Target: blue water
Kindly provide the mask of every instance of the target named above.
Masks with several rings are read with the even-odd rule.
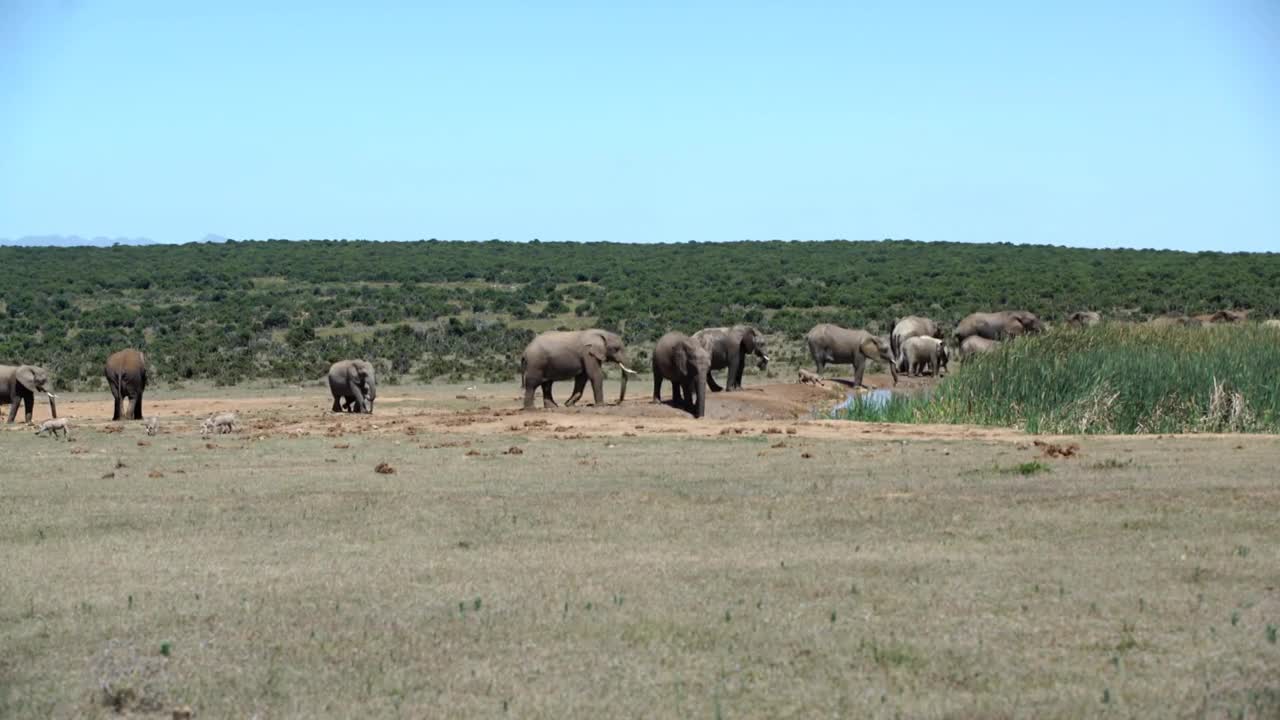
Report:
[[[876,389],[863,394],[851,392],[847,395],[846,399],[832,408],[833,413],[837,413],[850,407],[853,403],[858,402],[869,408],[878,409],[887,406],[893,394],[892,390],[886,389]]]

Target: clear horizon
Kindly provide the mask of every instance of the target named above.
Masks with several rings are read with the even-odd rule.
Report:
[[[165,243],[194,242],[212,234],[241,239],[440,239],[647,242],[912,238],[916,240],[1231,251],[1273,251],[1280,247],[1280,88],[1269,75],[1280,59],[1280,6],[1268,1],[1025,5],[1011,2],[906,9],[810,3],[779,9],[716,2],[642,8],[541,7],[510,3],[439,4],[411,10],[376,2],[355,13],[288,3],[265,8],[239,1],[191,11],[156,2],[15,0],[0,7],[0,182],[0,238],[55,235],[143,238]]]

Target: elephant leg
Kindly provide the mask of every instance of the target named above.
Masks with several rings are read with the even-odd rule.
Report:
[[[334,397],[331,412],[335,413],[339,413],[343,412],[341,401],[341,396],[335,394]]]
[[[574,388],[570,398],[565,402],[566,406],[573,406],[580,400],[588,379],[586,373],[575,376],[574,383]]]
[[[552,395],[552,381],[544,381],[541,385],[544,409],[548,407],[559,407]]]
[[[713,392],[720,392],[725,389],[719,385],[710,371],[706,375],[708,388]],[[728,383],[728,377],[725,382]]]
[[[684,400],[686,409],[692,413],[696,413],[696,382],[694,378],[690,377],[684,381]]]
[[[683,407],[685,402],[683,395],[682,385],[678,382],[674,381],[672,383],[672,388],[673,404],[678,407]]]
[[[853,387],[866,387],[863,383],[863,378],[866,362],[866,358],[860,353],[856,354],[853,362],[854,376]]]
[[[143,391],[139,390],[137,393],[133,409],[134,411],[133,418],[136,420],[143,420]]]
[[[22,398],[24,406],[25,422],[31,425],[34,405],[34,393],[27,393]]]
[[[522,377],[522,387],[524,395],[523,400],[523,409],[530,410],[534,408],[534,398],[538,385],[529,381],[528,377]]]
[[[662,382],[663,384],[663,378],[655,369],[654,377],[653,403],[661,403],[660,397]]]
[[[726,382],[728,391],[733,391],[741,389],[741,380],[745,363],[745,359],[740,352],[735,352],[730,354],[729,363],[726,374]]]
[[[597,365],[592,372],[592,368],[588,368],[588,372],[593,392],[595,405],[603,407],[605,404],[605,400],[603,388],[603,369]]]
[[[14,423],[19,405],[19,399],[16,395],[11,398],[11,402],[7,422],[11,424]]]
[[[117,421],[121,419],[121,389],[116,381],[108,379],[113,398],[113,415],[112,420]]]

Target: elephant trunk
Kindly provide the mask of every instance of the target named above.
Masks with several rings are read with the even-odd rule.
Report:
[[[696,402],[694,409],[694,414],[695,418],[702,418],[705,414],[705,406],[707,387],[707,381],[708,371],[704,370],[700,370],[695,380]]]
[[[898,385],[898,372],[897,363],[892,360],[888,363],[894,386]]]
[[[56,408],[56,404],[55,400],[56,396],[52,393],[46,390],[46,393],[50,407],[51,417],[56,419],[58,417]]]
[[[620,392],[618,400],[618,404],[621,405],[625,397],[629,375],[634,375],[639,373],[627,367],[621,360],[616,360],[617,363],[622,373],[620,387]]]
[[[764,371],[767,367],[770,361],[769,356],[765,353],[758,350],[757,349],[756,354],[759,358],[757,366],[760,371]]]

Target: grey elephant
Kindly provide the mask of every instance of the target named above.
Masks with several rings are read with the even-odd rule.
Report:
[[[24,405],[25,423],[31,424],[35,394],[43,393],[47,396],[52,417],[57,418],[55,395],[50,391],[51,384],[48,371],[43,367],[28,365],[11,366],[7,365],[0,365],[0,405],[11,404],[8,419],[9,424],[15,422],[17,412],[20,404]]]
[[[693,339],[708,351],[710,358],[710,369],[707,378],[707,385],[714,393],[725,389],[732,391],[741,389],[743,372],[747,357],[754,354],[757,358],[757,367],[762,371],[766,369],[769,361],[764,337],[755,327],[748,325],[736,325],[732,327],[705,328],[693,334]],[[726,382],[723,389],[709,373],[720,369],[727,369]]]
[[[854,387],[865,386],[862,381],[867,359],[874,359],[888,364],[895,386],[898,380],[898,373],[893,359],[889,337],[877,336],[865,330],[850,329],[826,323],[817,325],[809,331],[805,339],[820,376],[826,363],[852,363],[855,375],[853,382]]]
[[[145,354],[135,349],[126,349],[114,353],[108,357],[104,367],[104,373],[113,398],[113,421],[121,420],[121,412],[122,400],[129,400],[125,419],[134,420],[143,419],[142,399],[147,382],[147,372]]]
[[[376,394],[376,374],[372,364],[362,359],[336,361],[329,369],[328,380],[333,399],[332,412],[347,412],[372,413]]]
[[[1067,318],[1066,322],[1068,326],[1077,328],[1094,326],[1101,322],[1101,317],[1099,313],[1095,311],[1080,311],[1071,313]]]
[[[974,335],[968,337],[960,344],[959,351],[959,356],[962,360],[966,360],[974,355],[987,353],[993,351],[999,346],[1000,342]]]
[[[702,418],[705,413],[706,394],[711,363],[710,353],[699,343],[683,333],[673,331],[662,336],[656,344],[652,353],[652,367],[654,379],[653,402],[661,402],[661,387],[664,380],[671,381],[674,402],[692,413],[695,418]]]
[[[998,341],[1023,335],[1042,332],[1044,327],[1039,317],[1027,311],[1016,310],[987,313],[973,313],[964,318],[957,326],[954,334],[956,345],[962,344],[965,339],[975,335],[986,339]]]
[[[946,369],[948,362],[948,355],[944,341],[937,338],[925,336],[917,336],[906,339],[902,347],[902,356],[906,360],[907,370],[911,376],[920,376],[927,367],[931,376],[937,377]]]
[[[900,319],[895,325],[890,335],[891,351],[896,363],[898,372],[905,372],[910,370],[902,350],[904,343],[912,337],[929,337],[941,340],[944,336],[938,323],[927,317],[911,315]]]
[[[535,391],[541,387],[544,407],[557,407],[552,395],[552,384],[557,381],[574,379],[574,390],[565,405],[573,406],[580,398],[587,383],[591,383],[595,405],[605,404],[603,388],[604,362],[616,362],[622,371],[621,387],[618,402],[622,402],[625,397],[628,375],[637,373],[626,366],[625,344],[618,334],[603,329],[590,329],[578,331],[552,331],[539,334],[522,353],[520,362],[524,409],[533,409]]]

